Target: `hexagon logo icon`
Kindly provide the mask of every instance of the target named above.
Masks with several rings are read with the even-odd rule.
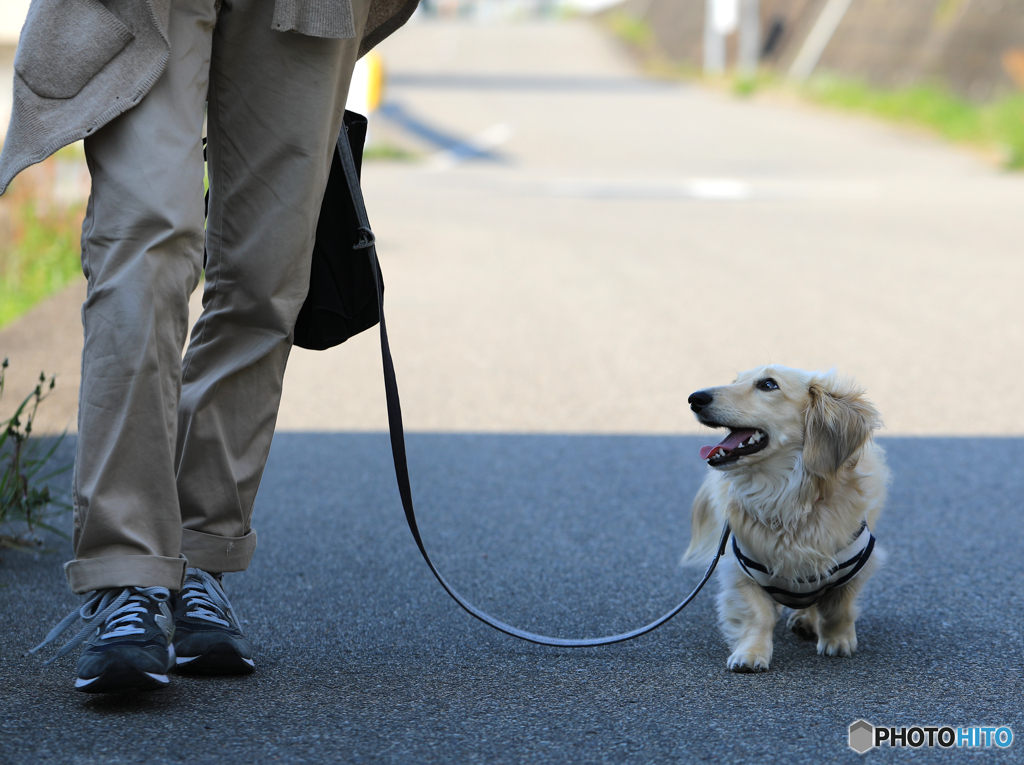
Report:
[[[874,747],[874,727],[864,719],[859,719],[849,726],[849,736],[848,741],[849,747],[858,753],[862,755]]]

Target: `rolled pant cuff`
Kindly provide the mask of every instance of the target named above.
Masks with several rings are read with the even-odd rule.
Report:
[[[72,591],[78,595],[96,590],[129,587],[164,587],[172,591],[180,590],[184,579],[186,559],[147,555],[119,555],[69,561],[65,565],[65,573]]]
[[[208,534],[184,528],[182,534],[181,550],[190,567],[195,567],[211,573],[239,572],[247,569],[256,548],[257,538],[255,529],[241,537],[226,537]]]

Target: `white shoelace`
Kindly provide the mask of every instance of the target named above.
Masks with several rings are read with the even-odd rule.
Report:
[[[186,577],[180,596],[186,605],[186,617],[195,618],[231,628],[237,628],[239,621],[218,578],[207,572],[197,568],[187,568]]]
[[[93,634],[101,630],[100,639],[105,640],[143,633],[141,614],[146,613],[145,600],[167,602],[170,598],[170,590],[160,587],[143,588],[128,587],[95,591],[81,607],[73,610],[48,633],[44,641],[29,651],[33,654],[50,644],[75,622],[81,620],[84,624],[81,630],[73,637],[52,657],[46,661],[46,666],[68,654]]]

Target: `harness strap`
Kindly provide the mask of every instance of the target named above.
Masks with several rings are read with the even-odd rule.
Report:
[[[776,602],[791,608],[806,608],[816,603],[827,590],[842,586],[854,578],[868,562],[874,550],[875,538],[864,521],[852,543],[835,555],[839,562],[835,566],[812,579],[786,579],[775,576],[769,568],[744,553],[734,534],[732,544],[732,550],[742,571],[765,590]]]
[[[406,453],[398,387],[386,329],[383,288],[377,257],[354,162],[345,129],[341,129],[338,141],[339,152],[361,230],[368,233],[355,248],[367,248],[377,288],[380,311],[380,338],[391,444],[398,487],[407,522],[416,544],[430,570],[447,593],[468,613],[491,627],[511,636],[534,643],[554,647],[595,647],[626,641],[652,631],[671,619],[686,607],[696,596],[710,578],[725,550],[730,531],[729,524],[725,525],[717,552],[699,584],[678,606],[649,624],[625,633],[597,638],[571,639],[546,636],[520,629],[494,618],[469,602],[448,583],[431,560],[419,532],[415,516]]]

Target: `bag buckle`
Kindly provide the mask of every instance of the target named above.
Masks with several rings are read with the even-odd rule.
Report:
[[[357,230],[360,237],[358,242],[353,247],[353,249],[365,249],[374,246],[375,242],[375,237],[372,231],[366,227],[360,226]]]

